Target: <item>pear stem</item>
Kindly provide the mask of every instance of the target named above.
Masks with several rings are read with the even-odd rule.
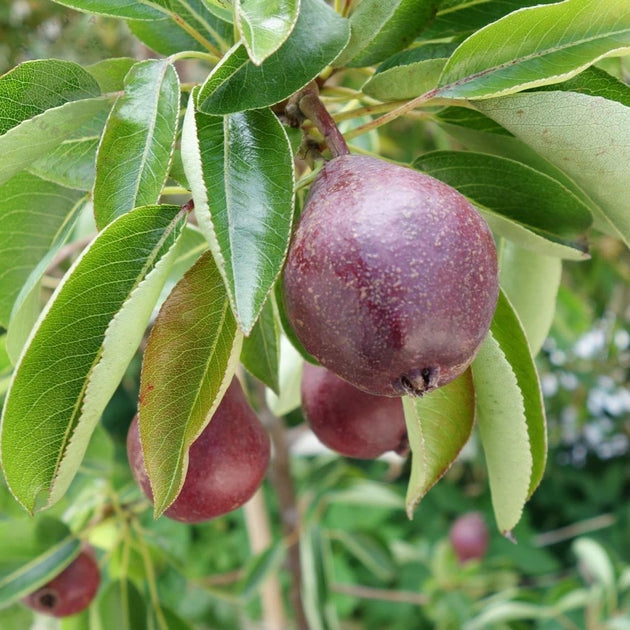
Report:
[[[351,153],[344,138],[331,115],[327,110],[320,99],[317,84],[311,83],[301,94],[297,103],[299,109],[303,115],[310,119],[317,129],[321,132],[333,158],[339,157]]]

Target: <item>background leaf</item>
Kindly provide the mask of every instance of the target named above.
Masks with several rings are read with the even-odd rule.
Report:
[[[279,48],[289,36],[297,21],[301,0],[236,0],[236,10],[237,22],[250,58],[258,66]]]
[[[29,511],[36,509],[42,497],[47,504],[55,503],[66,490],[79,466],[94,427],[138,346],[155,302],[168,272],[172,250],[184,224],[183,211],[177,206],[154,206],[139,208],[115,221],[93,241],[71,268],[47,305],[17,366],[3,410],[1,433],[2,463],[7,483],[17,500]]]
[[[173,66],[166,60],[148,60],[136,64],[125,78],[125,93],[116,101],[108,119],[98,150],[94,191],[94,209],[97,225],[100,230],[115,218],[135,207],[156,203],[166,180],[174,147],[179,111],[179,81]]]
[[[73,210],[83,196],[80,192],[70,190],[27,173],[20,173],[0,186],[0,214],[2,218],[0,225],[0,324],[7,329],[14,303],[30,274],[54,245],[60,246],[59,237],[66,227],[72,224]]]
[[[549,332],[555,312],[557,294],[562,274],[562,263],[560,259],[539,255],[519,247],[506,240],[501,246],[500,280],[501,286],[514,308],[522,324],[528,340],[532,356],[538,354]]]
[[[210,252],[206,252],[184,276],[165,301],[155,322],[144,353],[139,400],[139,425],[146,469],[151,482],[156,518],[176,499],[185,478],[188,464],[188,449],[209,422],[233,376],[241,349],[242,335],[238,333],[222,279]]]
[[[82,11],[113,17],[139,19],[154,19],[162,16],[162,11],[156,7],[157,2],[152,2],[148,0],[52,0],[58,4]]]
[[[363,0],[350,16],[351,36],[347,46],[334,64],[338,67],[347,66],[368,66],[380,62],[409,45],[434,17],[439,0],[392,0],[385,2],[378,0]]]
[[[609,226],[630,246],[630,215],[627,199],[627,182],[630,177],[630,108],[618,102],[576,93],[555,91],[521,94],[477,103],[476,107],[502,125],[520,139],[569,175],[592,197],[601,210],[601,216],[595,215],[595,226],[601,229]]]
[[[281,47],[258,67],[249,58],[244,45],[237,45],[217,64],[200,90],[198,102],[200,111],[213,114],[224,114],[272,105],[290,96],[306,85],[334,60],[346,44],[349,36],[349,24],[321,0],[302,0],[299,17],[291,34]],[[256,90],[250,90],[252,85],[256,85]]]
[[[242,330],[249,334],[280,271],[288,248],[293,214],[293,160],[288,139],[281,124],[269,109],[257,110],[220,117],[196,113],[190,106],[186,115],[182,143],[182,157],[195,202],[195,213],[225,280],[233,309]]]
[[[407,492],[406,507],[409,518],[413,518],[413,512],[429,489],[446,473],[471,435],[475,412],[475,396],[471,371],[467,371],[454,381],[421,397],[416,398],[404,397],[403,401],[409,441],[412,453],[411,470]]]
[[[461,44],[449,60],[440,81],[440,95],[452,98],[487,98],[568,79],[601,58],[630,52],[630,11],[620,11],[618,0],[567,0],[555,4],[529,7],[514,12],[476,32]]]
[[[147,614],[145,602],[141,594],[131,581],[123,579],[108,584],[99,597],[98,603],[99,615],[103,629],[110,628],[120,630],[147,630]]]
[[[278,323],[275,316],[271,298],[268,298],[264,305],[259,318],[248,337],[244,339],[240,358],[243,365],[251,374],[260,380],[277,394],[279,394],[279,372],[280,332]]]
[[[582,251],[586,250],[585,233],[592,223],[591,213],[581,200],[559,182],[549,176],[521,163],[492,155],[459,151],[436,151],[421,156],[414,162],[414,166],[454,187],[475,204],[486,210],[518,223],[527,229],[542,237]]]

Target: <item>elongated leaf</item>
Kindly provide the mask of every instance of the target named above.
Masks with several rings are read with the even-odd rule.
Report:
[[[279,48],[289,36],[297,21],[300,5],[300,0],[236,0],[236,10],[237,22],[250,58],[258,66]]]
[[[42,178],[66,187],[83,191],[91,191],[94,185],[97,150],[109,112],[104,109],[76,130],[66,139],[61,142],[48,153],[27,166],[28,171]]]
[[[619,0],[566,0],[555,4],[525,8],[514,12],[478,31],[462,43],[449,60],[440,81],[440,95],[454,98],[487,98],[565,80],[606,56],[630,53],[630,11],[620,10]]]
[[[176,499],[186,476],[189,448],[208,423],[232,379],[241,349],[242,335],[237,332],[236,322],[232,314],[223,281],[210,252],[206,252],[184,276],[164,303],[153,327],[144,355],[141,377],[139,412],[140,434],[147,471],[151,480],[156,518]]]
[[[293,159],[288,139],[281,124],[269,109],[257,110],[220,117],[197,113],[189,106],[184,124],[182,156],[186,173],[192,189],[199,226],[208,241],[226,283],[233,310],[243,332],[249,334],[280,271],[288,248],[293,214]]]
[[[40,507],[42,502],[51,506],[62,496],[79,467],[93,429],[137,348],[170,266],[173,249],[185,221],[185,214],[178,206],[152,206],[139,208],[114,222],[96,238],[71,267],[45,309],[18,363],[3,410],[1,431],[2,463],[7,483],[17,500],[30,512]]]
[[[252,560],[247,567],[245,575],[239,586],[240,594],[244,601],[249,601],[259,590],[261,586],[269,576],[273,575],[280,567],[286,556],[286,547],[283,542],[276,542],[270,546]]]
[[[12,359],[13,363],[17,363],[23,347],[40,313],[42,305],[40,297],[41,285],[41,280],[52,261],[71,234],[85,208],[86,197],[82,197],[67,213],[63,222],[55,233],[45,254],[23,283],[13,305],[7,333],[7,349]]]
[[[87,66],[84,68],[95,78],[103,93],[112,92],[124,89],[124,81],[125,77],[137,60],[130,57],[123,57],[121,58],[113,58],[105,59]]]
[[[378,63],[409,45],[415,38],[430,22],[434,16],[439,2],[438,0],[390,0],[386,2],[379,0],[363,0],[350,17],[351,35],[348,45],[336,61],[336,66],[366,66]]]
[[[268,106],[283,100],[305,86],[333,61],[347,43],[349,36],[349,27],[347,21],[334,12],[323,0],[302,0],[299,16],[291,34],[278,50],[257,66],[249,58],[245,46],[241,44],[234,47],[212,71],[199,93],[199,108],[206,113],[224,114]],[[250,89],[255,84],[256,90]]]
[[[591,226],[592,216],[589,210],[578,197],[556,180],[521,163],[492,155],[470,152],[438,151],[423,155],[414,162],[414,167],[424,171],[456,188],[478,206],[504,217],[547,239],[582,251],[586,250],[585,232]]]
[[[542,478],[546,459],[546,432],[544,411],[538,378],[524,332],[506,297],[501,293],[491,330],[472,365],[477,401],[477,420],[487,464],[494,511],[499,529],[508,537],[520,518],[525,501],[530,497]]]
[[[538,255],[506,241],[501,248],[501,259],[500,276],[501,286],[512,304],[524,328],[533,356],[538,353],[549,332],[554,317],[557,292],[560,284],[562,269],[561,259]]]
[[[69,565],[79,554],[81,546],[81,541],[73,536],[69,536],[29,562],[12,572],[5,575],[0,576],[0,609],[16,601],[44,585]]]
[[[55,108],[50,109],[13,127],[0,137],[0,154],[3,158],[0,162],[0,185],[41,157],[53,150],[89,120],[110,108],[111,102],[111,97],[98,97],[69,102]]]
[[[329,534],[334,540],[340,542],[350,554],[356,558],[368,571],[381,581],[389,581],[396,577],[396,566],[390,550],[384,542],[376,533],[348,532],[341,530],[337,530]]]
[[[22,122],[40,114],[49,109],[58,107],[66,103],[99,96],[101,92],[98,83],[87,71],[74,62],[49,59],[24,62],[0,77],[0,136]]]
[[[412,467],[408,485],[406,501],[407,516],[411,519],[414,511],[421,500],[429,490],[448,470],[471,435],[475,413],[475,396],[471,371],[467,371],[451,383],[419,398],[404,397],[403,401],[409,441],[412,453]]]
[[[365,94],[384,101],[413,98],[433,89],[437,84],[447,60],[454,49],[454,44],[435,44],[417,47],[399,54],[387,60],[380,66],[375,74],[362,86],[362,90]]]
[[[241,356],[241,361],[246,369],[253,375],[260,380],[277,394],[279,394],[279,373],[280,331],[274,312],[272,301],[268,299],[263,307],[261,314],[249,337],[244,340]]]
[[[159,2],[147,0],[52,0],[58,4],[89,13],[104,15],[112,17],[138,19],[156,19],[163,16],[163,11],[159,7]]]
[[[509,96],[501,99],[478,102],[479,109],[505,127],[524,142],[574,179],[595,201],[603,213],[602,217],[595,216],[595,225],[600,228],[606,224],[613,227],[617,234],[630,247],[630,215],[626,184],[630,177],[630,108],[618,102],[571,92],[541,92]]]
[[[109,118],[98,150],[94,194],[94,209],[97,225],[101,229],[118,216],[138,206],[156,203],[166,180],[174,147],[179,109],[179,81],[173,66],[166,60],[146,60],[135,65],[125,78],[125,93],[116,102]]]
[[[103,629],[108,628],[119,630],[147,630],[147,614],[145,602],[140,592],[130,580],[122,579],[109,584],[99,598],[98,605],[100,621]]]
[[[0,186],[0,215],[2,219],[0,226],[0,325],[7,328],[14,303],[29,275],[58,240],[60,235],[71,220],[73,209],[81,198],[81,193],[69,190],[51,182],[47,182],[27,173],[20,173]]]

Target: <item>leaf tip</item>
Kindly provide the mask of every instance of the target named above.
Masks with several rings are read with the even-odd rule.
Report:
[[[500,533],[509,541],[514,544],[518,544],[518,542],[515,536],[514,535],[513,530],[506,530]]]

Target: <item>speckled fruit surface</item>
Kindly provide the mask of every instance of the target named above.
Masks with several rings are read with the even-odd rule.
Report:
[[[419,395],[452,381],[468,367],[489,329],[498,298],[498,271],[495,244],[487,224],[467,199],[451,187],[423,173],[366,156],[346,155],[330,160],[319,173],[311,189],[290,246],[283,277],[286,314],[299,340],[324,366],[362,390],[384,396]]]
[[[192,523],[205,521],[229,512],[243,505],[255,492],[263,481],[270,460],[270,441],[267,433],[247,401],[238,380],[234,378],[210,422],[189,450],[189,464],[187,474],[180,494],[164,514],[170,518],[183,522]],[[127,454],[134,477],[147,497],[152,498],[150,482],[146,473],[139,435],[137,416],[131,424],[127,439]]]
[[[407,434],[402,403],[400,399],[375,396],[357,389],[325,368],[305,363],[303,370],[301,385],[302,410],[309,425],[320,441],[331,449],[345,456],[364,459],[376,458],[389,451],[396,451],[402,454],[408,450]]]
[[[90,551],[83,550],[65,569],[48,583],[22,600],[26,606],[41,613],[60,618],[76,614],[87,608],[96,595],[100,582],[100,573],[97,562]]]

